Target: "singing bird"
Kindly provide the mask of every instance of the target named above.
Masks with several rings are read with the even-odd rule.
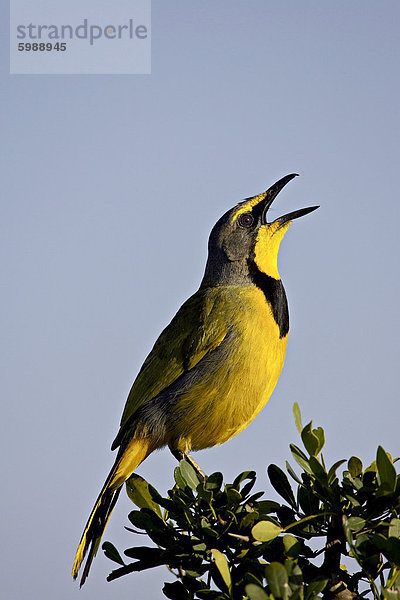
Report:
[[[303,208],[268,222],[268,210],[279,192],[297,174],[290,174],[278,181],[263,193],[246,199],[224,214],[211,230],[205,273],[198,291],[185,302],[170,323],[159,336],[131,388],[123,413],[119,430],[111,449],[118,449],[115,461],[89,517],[78,547],[72,573],[76,579],[83,559],[88,554],[80,585],[85,582],[108,520],[118,498],[122,486],[148,454],[166,445],[177,458],[187,457],[188,453],[224,443],[243,430],[266,404],[278,380],[283,366],[289,330],[289,319],[287,299],[277,268],[278,249],[291,221],[315,210],[318,206]]]

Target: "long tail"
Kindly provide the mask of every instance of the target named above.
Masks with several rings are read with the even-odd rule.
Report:
[[[154,449],[148,438],[133,438],[125,449],[117,458],[109,474],[99,495],[83,532],[76,554],[72,571],[72,575],[75,580],[78,576],[78,572],[87,552],[88,554],[80,583],[80,587],[84,584],[89,572],[93,559],[97,552],[101,539],[109,518],[117,500],[123,484],[140,464]]]

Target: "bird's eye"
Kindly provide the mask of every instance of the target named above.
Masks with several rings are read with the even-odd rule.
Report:
[[[253,216],[249,213],[244,213],[239,216],[238,221],[238,222],[241,227],[248,228],[252,226],[254,222],[254,220]]]

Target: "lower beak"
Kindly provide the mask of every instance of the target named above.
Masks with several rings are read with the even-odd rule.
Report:
[[[292,180],[298,174],[291,174],[284,177],[271,186],[265,193],[265,197],[262,218],[262,224],[267,224],[267,212],[275,199],[284,186]],[[278,218],[273,221],[281,226],[291,221],[307,214],[319,208],[319,205],[301,209],[289,213]]]
[[[294,211],[280,217],[274,220],[273,222],[279,223],[280,227],[287,223],[292,221],[293,220],[303,216],[319,208],[319,206],[313,206]]]

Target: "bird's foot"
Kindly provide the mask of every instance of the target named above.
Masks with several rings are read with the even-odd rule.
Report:
[[[198,475],[201,479],[203,481],[207,479],[207,475],[205,473],[192,457],[192,456],[186,453],[183,453],[183,457],[195,470]]]
[[[170,450],[174,457],[179,461],[184,460],[190,464],[194,469],[202,483],[207,479],[207,475],[205,473],[196,462],[192,457],[192,456],[187,453],[181,451],[170,447]]]

